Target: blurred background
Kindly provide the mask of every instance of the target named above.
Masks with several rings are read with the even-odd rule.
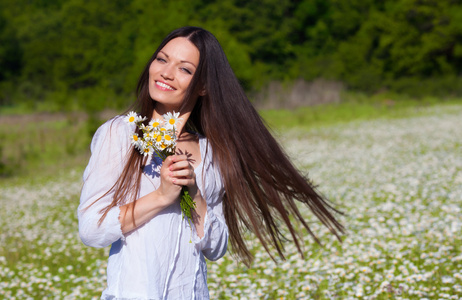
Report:
[[[123,112],[134,99],[134,90],[140,73],[162,39],[173,29],[187,25],[200,26],[212,32],[220,41],[237,76],[256,106],[262,110],[290,109],[321,104],[328,105],[358,101],[396,107],[401,101],[438,102],[461,98],[462,91],[462,1],[456,0],[301,0],[297,1],[279,0],[226,0],[218,1],[196,0],[163,1],[155,0],[108,0],[96,1],[74,0],[5,0],[0,3],[0,177],[7,178],[31,169],[55,166],[61,168],[78,164],[88,156],[88,147],[92,134],[101,123],[115,114]]]
[[[345,215],[342,219],[348,233],[342,245],[333,239],[305,209],[301,212],[325,246],[320,248],[312,239],[303,239],[305,257],[297,256],[293,243],[286,243],[286,260],[273,262],[252,234],[245,238],[256,258],[252,268],[246,269],[229,254],[216,262],[208,262],[210,299],[462,299],[462,223],[461,219],[462,175],[462,0],[176,0],[0,0],[0,299],[99,299],[106,282],[106,264],[109,248],[99,249],[83,246],[78,235],[76,214],[82,182],[82,175],[90,155],[89,145],[94,132],[103,122],[125,111],[134,100],[138,77],[161,40],[173,29],[188,25],[199,26],[209,30],[218,38],[237,76],[261,115],[294,162]]]

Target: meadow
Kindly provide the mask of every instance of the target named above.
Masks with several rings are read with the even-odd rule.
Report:
[[[336,240],[304,209],[304,214],[323,243],[321,248],[306,234],[303,259],[290,242],[285,245],[286,260],[270,258],[255,239],[249,236],[248,243],[256,257],[250,269],[238,262],[230,251],[218,262],[208,262],[208,280],[211,299],[462,299],[462,221],[461,217],[462,179],[462,104],[416,106],[397,111],[385,106],[371,118],[347,117],[308,124],[309,118],[299,110],[291,114],[287,112],[264,112],[263,115],[275,129],[275,133],[299,169],[307,173],[319,188],[344,214],[340,218],[347,228],[342,244]],[[1,179],[0,188],[0,299],[97,299],[104,288],[106,277],[106,261],[109,249],[95,249],[84,246],[79,240],[76,213],[84,165],[80,163],[62,164],[44,176],[38,171],[32,171],[12,179]],[[332,110],[324,114],[336,115]]]

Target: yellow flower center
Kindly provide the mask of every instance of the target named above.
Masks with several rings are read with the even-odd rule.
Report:
[[[170,141],[171,139],[172,138],[168,135],[163,136],[165,137],[165,140]]]
[[[159,122],[155,122],[151,125],[154,127],[156,127],[160,125]]]
[[[132,116],[129,118],[129,122],[134,122],[135,118],[136,117]]]
[[[175,123],[175,118],[174,120],[173,118],[169,120],[169,123],[172,125],[176,124]]]
[[[164,150],[167,146],[163,143],[161,145],[162,150],[163,148]]]
[[[138,141],[138,136],[137,135],[133,135],[133,137],[134,141]]]
[[[162,131],[166,131],[166,128],[161,127],[163,128],[159,129]]]
[[[162,136],[159,135],[156,140],[158,142],[160,142],[162,140]]]
[[[147,149],[146,147],[144,150],[145,153],[148,153],[149,151],[148,147]]]

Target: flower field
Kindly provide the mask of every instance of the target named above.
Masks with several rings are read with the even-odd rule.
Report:
[[[253,238],[248,239],[249,244],[255,254],[254,264],[249,269],[237,262],[230,252],[218,262],[209,262],[208,280],[211,299],[462,299],[462,105],[422,107],[423,113],[406,118],[357,121],[307,130],[293,128],[280,135],[280,139],[298,167],[307,172],[323,193],[346,214],[340,218],[349,231],[340,244],[304,210],[307,218],[324,245],[320,247],[306,234],[303,259],[290,242],[286,244],[286,260],[272,260]],[[83,169],[67,171],[52,178],[25,179],[20,183],[0,185],[0,299],[85,299],[98,298],[105,285],[105,266],[109,249],[95,249],[84,246],[78,238],[76,213]]]

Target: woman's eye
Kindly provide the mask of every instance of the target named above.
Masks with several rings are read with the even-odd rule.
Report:
[[[192,73],[193,72],[186,68],[181,68],[182,71],[188,73],[186,74],[190,74],[191,76]]]
[[[159,62],[166,62],[166,60],[162,58],[158,57],[155,59]]]

